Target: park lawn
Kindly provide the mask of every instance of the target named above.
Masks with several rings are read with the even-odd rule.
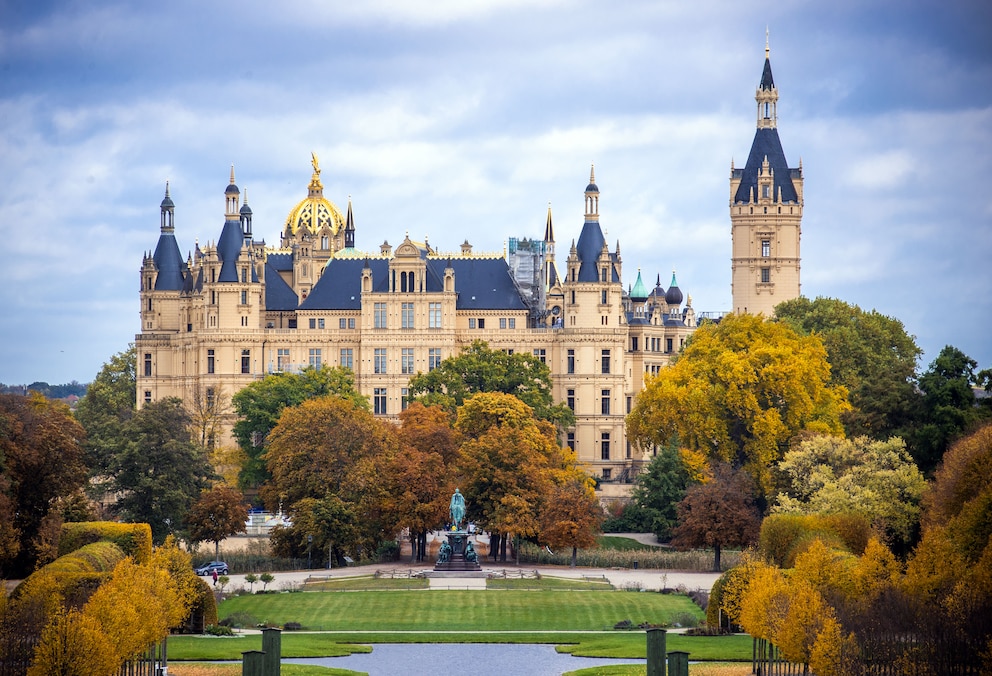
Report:
[[[262,634],[256,633],[227,637],[177,635],[168,637],[168,655],[170,660],[240,660],[243,652],[251,650],[261,650]],[[360,653],[371,652],[371,646],[345,643],[328,634],[297,634],[283,631],[281,637],[281,651],[283,657],[329,657],[346,656],[356,652]]]
[[[380,577],[368,576],[337,578],[316,582],[309,582],[305,584],[305,591],[361,591],[384,590],[417,590],[429,588],[429,580],[425,577],[406,577],[400,578]]]
[[[573,640],[572,637],[560,636],[557,648],[558,652],[570,653],[575,656],[584,657],[646,658],[646,637],[643,631],[620,631],[607,633],[581,635],[580,640]],[[680,651],[690,653],[692,660],[715,661],[750,661],[752,657],[752,637],[744,634],[717,636],[689,636],[682,634],[669,633],[666,637],[666,651]]]
[[[575,591],[556,593],[511,590],[501,591],[377,591],[292,593],[238,596],[222,601],[218,616],[223,619],[235,613],[246,614],[260,623],[283,625],[287,622],[299,622],[306,630],[373,631],[595,631],[611,628],[620,621],[629,620],[634,624],[672,625],[678,616],[687,614],[701,620],[704,614],[687,596],[630,592]]]
[[[170,676],[241,676],[243,664],[196,664],[170,663],[168,668]],[[281,676],[367,676],[367,672],[358,672],[346,669],[307,665],[282,664],[280,670]]]
[[[750,663],[745,664],[733,663],[698,663],[689,665],[689,676],[751,676],[752,672]],[[595,667],[567,672],[562,676],[646,676],[646,665],[610,665],[612,666]]]
[[[597,546],[602,549],[627,550],[657,550],[661,545],[649,545],[628,537],[605,535],[597,536]]]
[[[516,589],[521,590],[548,590],[595,591],[613,591],[613,586],[605,579],[585,579],[563,578],[544,575],[539,578],[496,578],[488,579],[486,585],[487,589],[494,590]]]

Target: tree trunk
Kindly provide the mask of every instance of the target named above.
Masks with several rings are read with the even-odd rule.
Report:
[[[571,568],[576,568],[577,562],[577,547],[574,545],[572,549]]]
[[[219,540],[215,540],[215,555],[214,560],[217,561],[219,560]]]
[[[714,572],[720,572],[721,566],[721,546],[717,544],[714,548]]]

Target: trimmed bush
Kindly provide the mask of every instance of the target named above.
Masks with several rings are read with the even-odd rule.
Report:
[[[139,563],[145,563],[149,560],[152,550],[152,538],[150,526],[144,523],[130,524],[111,522],[75,522],[63,524],[58,551],[60,557],[95,542],[106,541],[114,543],[128,556],[132,556]]]
[[[806,550],[814,540],[819,539],[829,548],[856,554],[863,553],[870,534],[870,525],[864,516],[855,514],[811,515],[775,514],[767,517],[763,520],[759,539],[759,548],[763,556],[780,568],[793,568],[796,557]]]
[[[81,605],[88,597],[112,572],[117,563],[126,557],[124,553],[117,545],[110,542],[95,542],[59,558],[36,571],[16,587],[11,597],[19,598],[23,595],[29,595],[43,589],[37,593],[51,594],[52,586],[69,601]]]

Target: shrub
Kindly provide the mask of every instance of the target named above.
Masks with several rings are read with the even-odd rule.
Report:
[[[398,542],[394,540],[382,542],[378,547],[376,553],[376,558],[378,562],[387,562],[400,560],[400,546]]]
[[[63,524],[59,544],[58,552],[61,557],[92,543],[103,541],[113,542],[128,556],[133,556],[138,563],[146,563],[150,557],[152,550],[152,539],[150,526],[144,523],[130,524],[111,522],[75,522]]]
[[[791,568],[794,564],[796,557],[806,550],[814,540],[819,539],[829,548],[857,554],[864,551],[870,534],[870,525],[864,516],[855,514],[811,515],[775,514],[765,518],[762,523],[759,541],[759,549],[764,556],[778,567]]]
[[[295,631],[300,630],[304,627],[298,622],[287,622],[283,625],[283,629],[287,631]]]
[[[244,611],[236,611],[223,619],[218,623],[223,626],[238,628],[251,627],[258,625],[258,620],[252,615]]]
[[[234,636],[234,633],[231,627],[222,625],[211,624],[206,626],[204,630],[205,634],[216,636]]]
[[[685,612],[679,612],[674,615],[671,620],[673,626],[679,627],[692,628],[698,626],[699,622],[698,618],[693,614]]]

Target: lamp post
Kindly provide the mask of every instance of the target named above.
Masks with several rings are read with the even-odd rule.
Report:
[[[307,538],[308,544],[308,569],[312,569],[312,546],[313,536],[309,534]]]

